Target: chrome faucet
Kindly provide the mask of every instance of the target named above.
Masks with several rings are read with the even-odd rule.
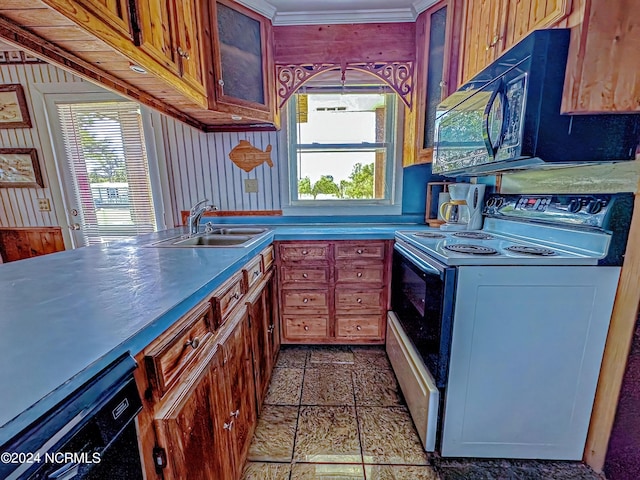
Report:
[[[205,199],[198,202],[191,208],[189,217],[188,218],[189,234],[193,235],[198,233],[200,220],[203,213],[218,209],[213,205],[207,205],[201,206],[209,200]]]

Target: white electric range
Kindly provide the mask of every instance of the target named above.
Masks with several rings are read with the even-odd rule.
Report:
[[[387,332],[387,351],[426,450],[440,450],[442,456],[579,460],[582,455],[627,237],[633,204],[633,194],[610,195],[489,195],[485,201],[483,230],[448,233],[437,229],[397,231],[392,282],[392,303]]]

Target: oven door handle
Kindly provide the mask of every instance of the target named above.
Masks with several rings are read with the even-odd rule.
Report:
[[[441,276],[442,272],[437,268],[415,254],[402,245],[396,242],[394,248],[409,261],[415,265],[421,270],[426,273],[429,273]]]

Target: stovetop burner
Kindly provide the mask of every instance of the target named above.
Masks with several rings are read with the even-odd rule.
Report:
[[[428,238],[434,239],[445,238],[445,235],[439,233],[431,232],[418,232],[413,234],[413,235],[417,237]]]
[[[541,256],[551,256],[556,255],[556,252],[550,249],[545,248],[541,247],[520,245],[515,245],[504,248],[506,250],[516,253],[532,255]]]
[[[466,232],[458,232],[453,234],[453,236],[461,238],[471,239],[484,240],[488,240],[496,238],[489,234],[483,232],[471,231]]]
[[[444,248],[452,252],[468,254],[475,255],[494,255],[498,253],[496,249],[489,247],[471,244],[455,244],[443,246]]]

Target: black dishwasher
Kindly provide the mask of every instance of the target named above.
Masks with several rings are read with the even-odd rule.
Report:
[[[0,464],[0,478],[15,479],[78,480],[82,479],[103,480],[135,480],[143,478],[135,425],[135,419],[142,406],[133,375],[137,364],[129,354],[122,356],[63,402],[50,411],[47,415],[10,442],[0,447],[0,451],[12,453],[20,463]]]

